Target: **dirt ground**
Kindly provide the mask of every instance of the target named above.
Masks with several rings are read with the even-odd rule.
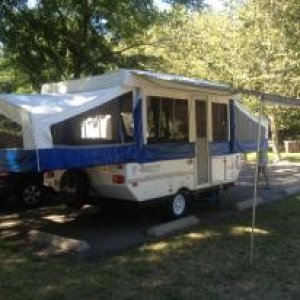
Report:
[[[165,216],[159,208],[150,209],[106,211],[95,207],[88,206],[78,212],[70,211],[65,208],[65,206],[57,202],[53,202],[49,201],[44,207],[29,211],[10,210],[7,208],[2,208],[0,215],[0,238],[25,243],[28,230],[35,229],[69,238],[73,238],[86,241],[90,244],[91,248],[86,258],[99,258],[120,253],[127,249],[143,244],[151,239],[146,233],[147,229],[152,226],[161,223],[165,221]],[[261,187],[258,192],[260,196],[267,202],[277,200],[284,197],[287,188],[292,188],[297,187],[300,175],[300,164],[281,163],[269,167],[269,173],[271,189],[266,190]],[[250,199],[253,193],[254,166],[249,164],[244,166],[239,179],[235,186],[223,194],[223,200],[230,203]],[[192,213],[200,219],[200,222],[216,222],[221,218],[228,217],[232,214],[237,213],[229,206],[224,205],[220,211],[213,201],[199,201],[193,205]]]

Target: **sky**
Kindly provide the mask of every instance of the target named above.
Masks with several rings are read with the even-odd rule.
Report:
[[[28,6],[31,7],[35,5],[36,1],[37,0],[28,0]]]
[[[205,3],[209,5],[214,9],[217,10],[221,10],[223,7],[224,9],[223,2],[222,0],[205,0]],[[167,8],[168,6],[168,4],[162,2],[162,0],[154,0],[155,3],[162,9]]]
[[[213,9],[217,10],[221,10],[223,7],[223,1],[221,0],[207,0],[205,1],[208,5],[212,6]],[[163,9],[167,7],[167,5],[163,3],[162,4],[162,0],[154,0],[157,5]],[[28,0],[28,5],[33,7],[36,2],[36,0]]]
[[[218,10],[222,10],[220,9],[224,8],[223,1],[221,0],[206,0],[206,3],[211,6],[212,6],[213,9]]]

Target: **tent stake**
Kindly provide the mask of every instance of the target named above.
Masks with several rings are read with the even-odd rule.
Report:
[[[262,98],[261,96],[260,101],[259,119],[258,126],[257,143],[256,158],[255,178],[253,194],[252,218],[252,220],[251,239],[250,244],[250,263],[251,267],[253,265],[254,247],[254,231],[256,223],[256,216],[257,196],[258,183],[259,167],[260,150],[261,132],[262,115],[263,107],[263,96]]]

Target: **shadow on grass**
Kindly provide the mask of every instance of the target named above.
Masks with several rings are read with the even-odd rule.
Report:
[[[284,158],[291,162],[295,162],[299,163],[300,161],[300,155],[297,157],[290,156],[286,155]]]
[[[51,259],[45,260],[13,252],[8,246],[1,255],[0,286],[0,294],[12,299],[33,299],[178,299],[297,299],[300,294],[299,286],[300,270],[299,252],[300,247],[299,234],[300,226],[299,222],[300,204],[299,198],[295,197],[285,201],[279,202],[258,210],[257,218],[258,222],[256,231],[255,264],[253,268],[249,268],[249,235],[250,213],[245,213],[231,220],[227,219],[217,224],[201,225],[188,232],[175,237],[152,242],[137,249],[115,257],[91,263],[73,264],[67,261]]]

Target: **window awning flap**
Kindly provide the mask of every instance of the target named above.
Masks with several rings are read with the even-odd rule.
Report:
[[[232,143],[231,147],[234,152],[244,152],[244,153],[256,151],[257,145],[257,141],[258,127],[259,119],[255,117],[249,112],[245,106],[236,101],[232,101],[230,106],[231,112],[231,143]],[[268,147],[268,121],[264,118],[261,123],[261,137],[260,148],[266,150]]]

